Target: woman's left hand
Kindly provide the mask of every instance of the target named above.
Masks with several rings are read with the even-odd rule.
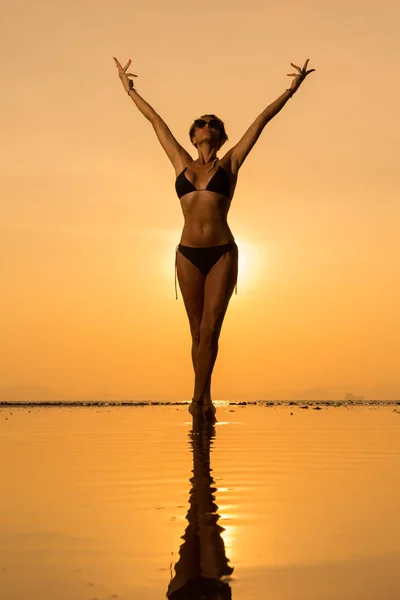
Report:
[[[297,73],[288,74],[288,76],[293,76],[294,79],[289,89],[293,91],[292,94],[296,91],[304,80],[306,76],[312,72],[316,69],[311,69],[307,70],[307,66],[310,59],[307,59],[304,64],[303,68],[301,68],[295,64],[291,63],[290,64],[297,69]]]

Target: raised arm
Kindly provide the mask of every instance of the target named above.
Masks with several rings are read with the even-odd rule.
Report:
[[[307,66],[310,59],[307,59],[302,69],[292,63],[290,64],[297,69],[297,73],[287,74],[295,77],[290,87],[273,102],[265,108],[265,109],[255,120],[235,146],[228,151],[230,158],[232,172],[236,174],[240,167],[258,139],[267,123],[284,107],[286,103],[298,89],[305,77],[316,69],[311,69],[307,71]]]
[[[161,144],[178,174],[192,158],[186,150],[179,144],[166,124],[163,120],[150,105],[141,97],[133,86],[133,81],[128,77],[138,77],[136,75],[126,72],[131,63],[130,59],[123,68],[114,56],[114,60],[118,69],[120,79],[126,91],[142,114],[150,121]]]

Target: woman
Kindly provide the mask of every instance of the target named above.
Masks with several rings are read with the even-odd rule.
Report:
[[[229,301],[236,284],[238,265],[238,250],[232,233],[226,220],[238,176],[238,171],[266,125],[283,107],[296,91],[305,78],[313,69],[307,70],[308,58],[302,68],[290,63],[298,71],[288,75],[294,77],[292,84],[258,116],[237,144],[219,160],[217,153],[228,138],[222,121],[214,115],[204,115],[193,122],[189,133],[191,142],[197,149],[198,157],[195,161],[184,148],[178,143],[165,123],[155,111],[137,92],[130,77],[137,76],[126,72],[131,63],[130,59],[124,67],[114,58],[120,78],[125,90],[141,112],[151,123],[162,146],[175,169],[176,175],[176,188],[184,216],[184,226],[176,254],[177,275],[189,321],[192,338],[192,359],[195,375],[194,392],[189,411],[194,418],[210,423],[215,422],[215,408],[211,399],[211,377],[218,350],[218,340]]]

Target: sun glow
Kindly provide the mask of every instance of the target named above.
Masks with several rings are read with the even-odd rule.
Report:
[[[245,287],[252,287],[257,283],[260,263],[260,258],[259,243],[258,245],[239,239],[235,239],[239,249],[238,274],[238,286]]]

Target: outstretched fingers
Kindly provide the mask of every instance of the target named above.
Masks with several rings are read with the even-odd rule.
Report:
[[[125,73],[131,63],[131,59],[130,58],[124,67],[122,67],[120,63],[116,57],[113,57],[113,58],[120,73]]]
[[[312,69],[307,70],[308,63],[310,59],[307,59],[304,64],[303,68],[303,72],[307,75],[315,70],[314,68]]]
[[[293,63],[290,63],[293,67],[297,69],[298,73],[294,73],[286,74],[289,76],[298,77],[301,82],[308,74],[309,74],[314,71],[315,71],[315,69],[311,69],[307,70],[307,67],[310,59],[306,59],[306,60],[303,67],[301,68]]]
[[[121,65],[116,57],[113,57],[113,58],[118,69],[119,70],[123,69],[122,68]]]

